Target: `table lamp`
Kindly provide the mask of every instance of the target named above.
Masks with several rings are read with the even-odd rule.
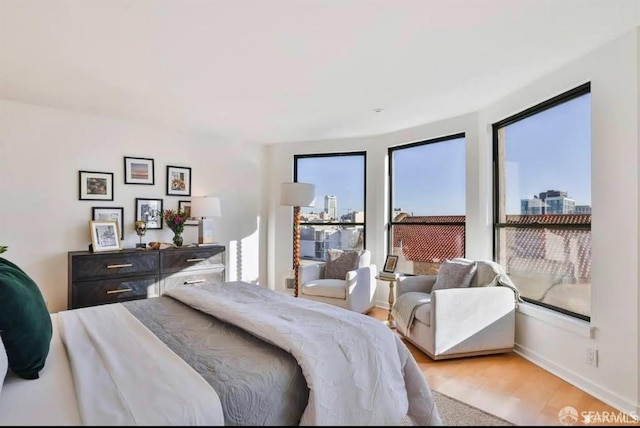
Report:
[[[214,243],[213,234],[213,219],[210,217],[217,217],[221,216],[221,211],[220,200],[218,197],[208,196],[204,196],[200,197],[193,197],[191,200],[191,216],[198,218],[198,245],[210,245]]]
[[[307,183],[288,182],[281,185],[280,205],[294,207],[294,262],[294,297],[298,297],[299,277],[300,251],[300,224],[301,216],[300,207],[311,207],[315,206],[315,185]]]

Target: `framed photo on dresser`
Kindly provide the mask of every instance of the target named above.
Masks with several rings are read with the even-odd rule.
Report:
[[[92,245],[92,250],[95,252],[102,251],[117,250],[121,250],[121,243],[119,235],[118,225],[117,221],[90,221],[90,229]]]

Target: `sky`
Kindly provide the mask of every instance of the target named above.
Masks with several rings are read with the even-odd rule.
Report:
[[[575,200],[577,205],[591,205],[591,146],[590,93],[506,126],[506,194],[507,214],[520,214],[520,201],[548,190],[568,191],[568,197]],[[465,215],[465,138],[449,140],[393,151],[393,206],[414,215]],[[324,210],[324,195],[336,195],[339,216],[351,211],[364,211],[364,155],[343,156],[298,158],[298,172],[297,181],[314,183],[316,187],[316,203],[314,208],[303,209],[304,212]]]

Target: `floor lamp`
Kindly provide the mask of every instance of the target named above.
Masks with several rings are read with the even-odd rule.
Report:
[[[294,296],[298,298],[299,276],[300,252],[300,224],[301,216],[300,207],[311,207],[315,205],[315,185],[306,183],[290,182],[281,184],[280,204],[284,206],[290,206],[294,207]]]

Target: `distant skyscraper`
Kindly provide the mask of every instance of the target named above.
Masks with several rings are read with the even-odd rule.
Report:
[[[331,220],[337,220],[337,213],[338,215],[337,206],[337,197],[335,196],[326,195],[324,199],[324,209],[325,211],[328,215]]]
[[[578,213],[582,214],[590,213],[590,206],[582,204],[578,210],[574,199],[569,198],[567,192],[555,190],[549,190],[541,193],[532,199],[521,199],[521,214],[525,215],[548,214],[573,214]]]

